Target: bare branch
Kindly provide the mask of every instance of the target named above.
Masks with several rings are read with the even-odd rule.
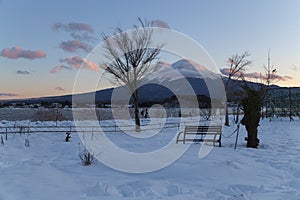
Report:
[[[245,71],[246,67],[252,63],[251,60],[249,60],[246,58],[250,56],[250,53],[246,51],[245,52],[240,55],[241,54],[236,54],[228,58],[228,61],[230,64],[228,76],[227,82],[225,88],[227,88],[230,81],[233,77],[235,77],[239,78],[244,79],[243,72]]]

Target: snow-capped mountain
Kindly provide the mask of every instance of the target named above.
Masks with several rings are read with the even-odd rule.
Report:
[[[179,60],[172,64],[170,64],[166,62],[161,62],[157,63],[157,71],[152,74],[146,75],[145,78],[146,81],[157,81],[157,83],[160,83],[166,81],[172,81],[184,78],[193,78],[208,79],[206,78],[213,79],[221,78],[219,77],[221,76],[213,72],[201,65],[193,61],[185,59],[181,59],[183,60]]]
[[[217,79],[220,79],[220,75],[209,70],[201,65],[189,60],[183,59],[171,64],[164,62],[157,63],[157,68],[155,72],[151,74],[147,74],[141,82],[141,85],[139,89],[139,94],[140,102],[160,102],[175,95],[199,95],[210,96],[207,84],[213,85]],[[85,99],[95,96],[95,103],[99,104],[104,102],[107,103],[111,102],[111,98],[113,94],[117,94],[117,99],[122,101],[125,96],[128,96],[128,90],[125,85],[120,87],[107,89],[96,91],[95,94],[88,93],[76,95],[78,99],[84,103]],[[72,95],[64,95],[66,96],[46,97],[26,100],[27,101],[36,103],[44,101],[49,102],[57,102],[72,101]],[[193,91],[191,94],[191,87]],[[220,100],[222,97],[220,94]]]

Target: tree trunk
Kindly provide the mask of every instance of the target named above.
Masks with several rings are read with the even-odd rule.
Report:
[[[137,66],[133,66],[134,77],[133,82],[133,89],[131,86],[131,88],[133,92],[132,94],[133,94],[134,111],[135,119],[136,128],[136,132],[140,132],[141,131],[140,126],[139,108],[138,92],[137,81],[137,74],[136,70]]]
[[[136,132],[140,132],[141,131],[140,126],[140,119],[139,112],[138,97],[138,92],[136,89],[133,93],[133,98],[134,110],[135,120],[136,128]]]
[[[225,118],[225,126],[230,126],[229,121],[229,116],[228,109],[228,105],[226,105]]]
[[[257,91],[247,87],[245,93],[246,91],[246,97],[242,99],[242,104],[244,112],[244,116],[242,120],[241,119],[241,124],[245,126],[247,131],[247,139],[246,137],[247,143],[247,147],[253,148],[257,148],[259,144],[258,133],[258,128],[260,120],[261,114],[262,98],[262,91]]]
[[[257,133],[258,131],[256,126],[254,125],[250,125],[252,126],[247,125],[246,128],[248,134],[246,135],[248,136],[247,139],[247,147],[253,148],[257,148],[259,144],[259,141],[257,137]]]
[[[228,105],[228,100],[227,96],[228,92],[227,91],[229,84],[230,80],[231,82],[231,77],[229,77],[226,82],[225,89],[226,99],[225,106],[226,104],[225,115],[225,124],[223,125],[228,126],[230,126],[229,122],[229,118]]]

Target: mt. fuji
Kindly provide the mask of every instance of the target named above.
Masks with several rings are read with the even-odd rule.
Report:
[[[145,77],[146,80],[151,80],[151,81],[155,80],[159,83],[163,82],[164,81],[172,81],[177,80],[183,78],[194,78],[207,79],[207,78],[211,79],[215,79],[220,78],[220,75],[211,71],[203,66],[193,61],[185,59],[181,59],[183,60],[179,60],[172,64],[165,62],[158,62],[157,65],[157,71],[154,73]]]
[[[156,71],[151,74],[145,75],[141,82],[141,86],[138,88],[139,92],[139,98],[141,103],[150,102],[161,102],[175,95],[191,95],[191,92],[187,92],[190,87],[193,91],[193,95],[202,95],[210,97],[210,91],[220,91],[220,84],[223,84],[220,74],[213,72],[201,65],[190,60],[182,59],[172,64],[165,62],[158,62],[156,65]],[[119,87],[106,89],[95,91],[92,96],[95,96],[95,104],[111,104],[111,98],[113,93],[118,93],[118,100],[122,101],[124,96],[128,95],[128,90],[125,85]],[[70,95],[35,98],[36,99],[19,100],[13,101],[16,102],[24,101],[33,103],[50,102],[59,102],[72,101],[73,94]],[[91,93],[75,94],[80,100],[84,104],[87,98],[91,98]],[[223,92],[217,93],[217,99],[223,99]],[[210,90],[208,87],[209,84]]]

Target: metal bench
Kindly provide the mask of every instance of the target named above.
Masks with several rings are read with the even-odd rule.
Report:
[[[179,132],[177,136],[176,143],[180,142],[184,142],[182,143],[185,144],[185,142],[212,142],[215,147],[215,143],[219,143],[219,147],[221,147],[221,142],[222,126],[186,126],[184,130],[184,131]],[[180,139],[180,138],[183,133],[182,139]]]

